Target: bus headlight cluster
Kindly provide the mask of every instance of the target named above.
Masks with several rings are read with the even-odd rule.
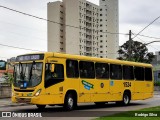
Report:
[[[39,96],[40,92],[41,94],[41,89],[39,89],[35,94],[35,96]]]

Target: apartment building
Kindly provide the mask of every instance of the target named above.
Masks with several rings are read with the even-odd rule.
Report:
[[[100,34],[99,41],[99,56],[105,58],[105,57],[110,58],[116,58],[118,57],[118,53],[117,52],[119,48],[119,38],[118,34],[110,34],[113,33],[118,33],[119,31],[119,23],[118,6],[118,0],[100,0],[99,5],[100,10],[99,11],[99,36]]]
[[[100,0],[100,6],[94,4],[85,0],[64,0],[61,2],[59,1],[48,3],[48,20],[53,21],[55,22],[48,22],[48,51],[58,52],[62,52],[72,54],[84,55],[88,56],[101,57],[116,58],[117,56],[118,44],[118,35],[114,34],[108,34],[105,32],[109,31],[114,33],[118,32],[118,0]],[[113,15],[108,15],[110,14],[115,14]],[[111,16],[113,18],[108,18]],[[112,25],[115,24],[117,25]]]

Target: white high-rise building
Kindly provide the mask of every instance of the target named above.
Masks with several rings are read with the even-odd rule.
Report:
[[[48,51],[57,52],[62,52],[72,54],[84,55],[88,56],[101,57],[116,58],[117,56],[118,44],[119,44],[118,35],[116,34],[109,34],[105,32],[119,33],[118,32],[118,0],[100,0],[100,6],[96,5],[85,0],[63,0],[63,2],[58,1],[56,2],[48,3],[48,20],[53,21],[55,22],[48,22]]]
[[[118,7],[118,0],[100,0],[100,4],[99,9],[100,7],[99,16],[99,36],[100,34],[99,43],[99,53],[100,57],[116,58],[118,57],[118,53],[117,52],[119,48],[119,35],[117,34],[109,34],[112,33],[118,33],[119,31],[119,24]]]

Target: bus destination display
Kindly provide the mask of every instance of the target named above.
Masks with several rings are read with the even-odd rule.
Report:
[[[17,62],[22,61],[28,61],[39,60],[43,60],[44,59],[44,55],[42,54],[37,54],[33,55],[28,55],[18,56],[16,59]]]

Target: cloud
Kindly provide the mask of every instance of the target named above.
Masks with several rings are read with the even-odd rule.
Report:
[[[123,23],[136,24],[147,24],[149,23],[159,16],[160,16],[159,12],[160,10],[160,6],[159,8],[160,1],[156,0],[146,0],[148,1],[144,0],[123,0],[123,2],[120,2],[120,15],[119,13],[120,19],[120,23],[125,24]],[[156,23],[158,22],[156,22],[154,23],[157,25],[160,25]]]

